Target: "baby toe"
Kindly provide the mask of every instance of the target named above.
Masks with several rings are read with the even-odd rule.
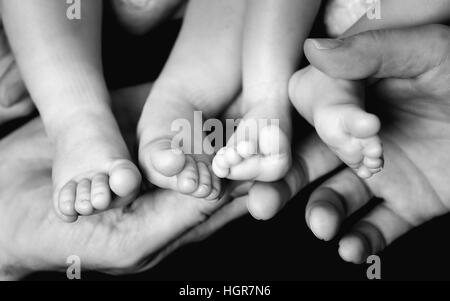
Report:
[[[84,179],[78,183],[76,191],[75,208],[76,211],[81,215],[91,215],[94,211],[94,210],[91,203],[91,181],[87,179]]]
[[[371,177],[372,175],[372,173],[366,166],[362,165],[357,171],[357,175],[361,178],[363,179],[367,179]]]
[[[131,161],[127,160],[116,160],[110,169],[109,174],[109,185],[108,185],[115,194],[120,197],[126,197],[136,192],[140,187],[142,179],[140,172],[137,168]]]
[[[229,167],[230,167],[224,155],[224,151],[219,151],[213,159],[212,164],[212,169],[215,175],[220,178],[224,178],[228,176],[229,172]]]
[[[379,131],[381,126],[378,117],[372,114],[367,113],[359,108],[354,108],[353,110],[349,110],[349,112],[344,120],[345,120],[345,125],[348,133],[354,137],[359,138],[367,138],[376,135]]]
[[[274,125],[270,125],[263,128],[260,133],[259,138],[259,145],[260,153],[267,156],[285,153],[289,152],[290,147],[290,142],[286,135],[282,131],[279,127]]]
[[[111,201],[111,193],[109,185],[109,177],[104,174],[98,174],[93,178],[91,186],[91,203],[94,209],[102,211],[107,209],[110,205]]]
[[[382,157],[383,153],[383,148],[381,142],[380,143],[379,139],[372,139],[372,141],[365,142],[363,145],[364,149],[363,150],[364,157],[365,156],[373,158],[378,158]]]
[[[242,141],[238,143],[236,148],[237,152],[242,158],[246,159],[252,156],[257,154],[257,144],[251,141]]]
[[[194,192],[198,188],[199,178],[198,170],[197,165],[194,159],[190,156],[186,156],[186,163],[184,168],[177,176],[177,180],[178,190],[182,193],[186,194],[190,194]]]
[[[74,216],[78,215],[75,209],[75,203],[76,195],[77,183],[73,181],[71,181],[65,185],[61,190],[59,197],[58,204],[59,210],[63,215],[70,216]]]
[[[204,198],[208,196],[211,192],[212,187],[210,171],[206,163],[203,162],[198,160],[197,165],[199,177],[199,182],[197,190],[193,193],[193,196],[200,198]]]
[[[236,150],[236,149],[232,147],[229,147],[225,149],[225,152],[224,156],[226,160],[229,165],[235,165],[241,162],[243,158],[242,158]]]
[[[144,165],[148,165],[147,169],[151,170],[153,168],[159,173],[167,177],[171,177],[176,175],[180,173],[183,169],[185,164],[185,155],[181,149],[176,148],[172,148],[171,141],[166,139],[150,143],[140,152],[145,153],[145,157],[149,159],[144,161]]]
[[[212,187],[211,190],[210,195],[205,198],[208,200],[215,200],[220,197],[221,191],[221,179],[216,176],[212,173],[212,170],[210,170],[211,179],[211,183]]]
[[[377,169],[381,168],[383,164],[383,160],[380,158],[365,157],[363,161],[363,163],[367,168],[372,169]]]

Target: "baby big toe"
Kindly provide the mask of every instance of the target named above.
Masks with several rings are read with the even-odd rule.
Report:
[[[236,149],[237,153],[244,159],[246,159],[252,156],[257,154],[257,144],[251,141],[242,141],[238,143]]]
[[[367,138],[376,135],[379,131],[381,126],[378,117],[372,114],[367,113],[363,111],[358,108],[353,112],[352,116],[345,119],[346,125],[348,131],[353,137],[360,138]]]
[[[140,187],[142,178],[140,173],[136,166],[132,162],[128,160],[117,160],[113,165],[109,173],[109,185],[108,185],[115,194],[120,197],[125,197],[129,196],[137,191]],[[105,187],[102,185],[98,187]]]
[[[230,166],[226,157],[225,158],[226,149],[222,147],[217,153],[213,159],[212,164],[212,168],[215,175],[220,178],[224,178],[228,176]]]
[[[183,170],[185,163],[185,155],[181,149],[173,149],[170,140],[162,140],[160,141],[152,142],[141,151],[145,158],[149,160],[145,160],[144,164],[147,170],[151,170],[153,168],[159,173],[166,177],[170,177],[174,176],[178,174]]]
[[[91,203],[94,209],[101,211],[106,210],[110,206],[111,200],[111,193],[109,185],[109,177],[104,174],[98,174],[93,178],[91,186]]]
[[[87,179],[84,179],[78,183],[76,191],[75,210],[81,215],[89,215],[93,214],[94,210],[91,203],[91,181]]]

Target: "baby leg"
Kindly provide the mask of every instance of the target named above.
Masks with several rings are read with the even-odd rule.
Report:
[[[247,5],[243,52],[243,98],[241,110],[243,118],[235,133],[228,141],[227,146],[219,151],[213,162],[213,169],[217,176],[237,180],[274,181],[283,177],[290,167],[291,159],[291,120],[290,116],[291,108],[288,98],[288,80],[294,72],[302,55],[301,44],[308,34],[321,1],[275,0],[248,0]]]
[[[57,212],[65,221],[75,221],[78,215],[89,215],[97,211],[109,208],[114,195],[118,196],[121,202],[130,201],[139,190],[141,180],[139,171],[131,161],[130,155],[110,109],[109,96],[103,77],[100,53],[101,11],[101,0],[81,0],[81,20],[69,20],[66,15],[68,7],[65,1],[53,0],[3,0],[2,7],[5,27],[9,37],[12,49],[28,89],[40,113],[48,134],[55,147],[53,167],[54,200]]]
[[[194,127],[194,115],[198,110],[205,116],[216,116],[237,96],[241,79],[240,62],[244,0],[194,0],[189,3],[181,32],[168,61],[147,100],[138,127],[138,135],[140,140],[139,153],[140,163],[149,181],[160,187],[171,189],[202,198],[214,199],[219,196],[220,181],[211,170],[211,160],[214,152],[205,136],[189,132],[185,138],[191,139],[190,143],[181,146],[173,145],[177,132],[173,126],[180,121],[187,121],[188,125]],[[187,145],[201,148],[199,153]]]
[[[0,109],[10,107],[18,103],[22,100],[26,98],[26,89],[13,55],[11,51],[7,37],[1,19],[0,22]]]

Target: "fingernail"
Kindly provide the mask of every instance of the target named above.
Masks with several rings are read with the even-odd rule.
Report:
[[[314,45],[317,49],[322,50],[329,50],[334,49],[339,47],[343,44],[343,40],[335,39],[309,39]]]

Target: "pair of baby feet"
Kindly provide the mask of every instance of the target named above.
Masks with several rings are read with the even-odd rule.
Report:
[[[220,182],[217,178],[226,178],[231,180],[272,182],[283,178],[291,166],[291,131],[290,106],[276,101],[263,101],[252,106],[244,103],[242,107],[248,107],[234,133],[227,141],[226,146],[220,148],[215,155],[191,155],[192,149],[173,148],[172,141],[175,135],[168,124],[173,121],[172,117],[159,117],[169,111],[171,116],[191,120],[196,106],[186,103],[180,103],[176,100],[172,101],[154,99],[150,97],[143,114],[140,125],[140,152],[141,164],[151,182],[163,188],[176,189],[181,192],[211,199],[216,198]],[[315,101],[306,93],[304,98],[293,104],[301,114],[314,125],[320,137],[340,159],[352,168],[362,178],[368,178],[382,169],[383,165],[381,142],[377,134],[380,129],[380,123],[377,117],[364,111],[359,88],[356,83],[332,79],[314,68],[310,67],[295,76],[302,76],[303,87],[294,87],[306,92],[321,86],[323,92],[322,99]],[[200,146],[211,142],[204,136],[196,135],[202,138],[193,142]]]
[[[221,188],[220,177],[234,180],[272,182],[283,178],[291,166],[291,132],[290,107],[273,101],[261,102],[247,110],[227,144],[215,154],[196,154],[184,146],[174,147],[173,140],[177,133],[172,130],[173,120],[182,119],[192,121],[196,106],[173,98],[153,97],[151,93],[143,111],[138,127],[139,139],[139,163],[148,180],[159,187],[175,190],[201,199],[214,200],[220,197]],[[88,130],[94,134],[89,137],[82,133],[72,136],[69,143],[58,144],[54,172],[56,206],[62,214],[73,219],[78,215],[90,215],[107,209],[114,205],[122,205],[132,200],[139,190],[141,179],[138,169],[132,162],[129,154],[120,136],[119,129],[112,123],[107,127],[104,118],[95,120]],[[295,93],[294,89],[301,89],[304,94],[294,105],[301,114],[314,125],[320,137],[334,152],[362,178],[368,178],[380,171],[383,165],[381,142],[377,135],[381,125],[377,117],[362,110],[358,87],[353,82],[333,80],[310,66],[295,76],[301,76],[302,87],[291,87],[291,93]],[[320,86],[323,94],[320,100],[312,102],[307,91]],[[205,147],[205,143],[212,147],[206,136],[193,134],[193,143]]]

